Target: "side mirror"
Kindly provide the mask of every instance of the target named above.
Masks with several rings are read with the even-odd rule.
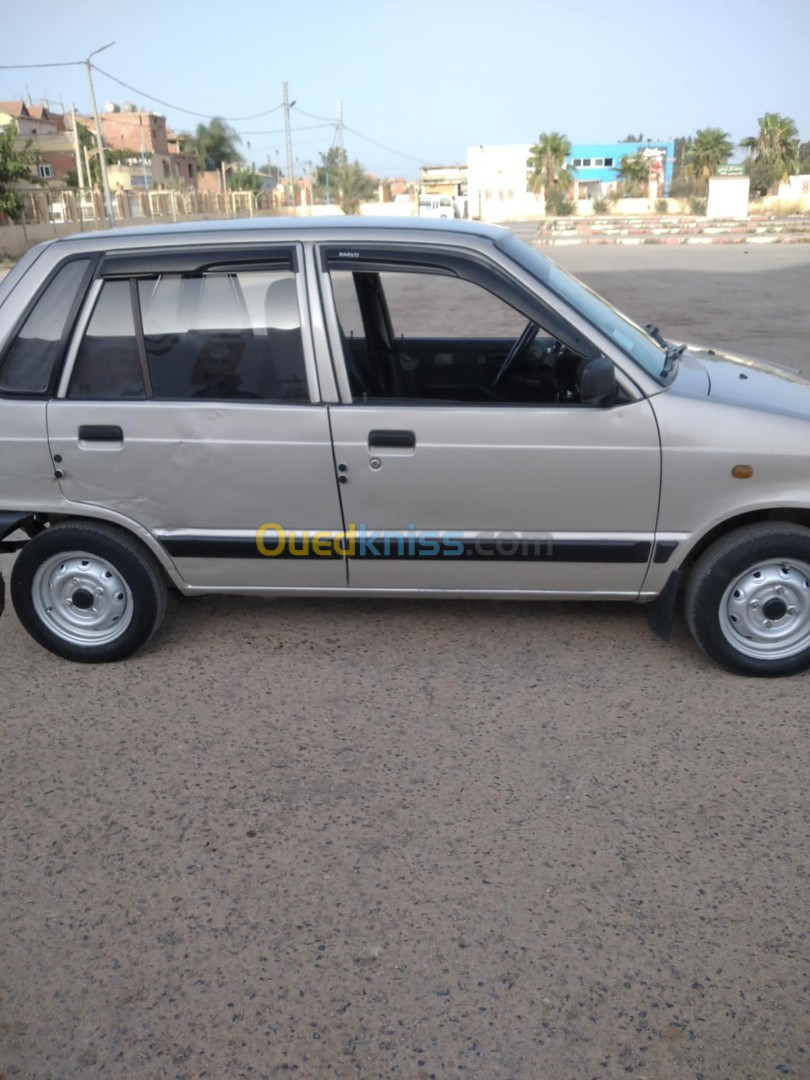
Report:
[[[581,373],[579,398],[580,404],[593,405],[607,404],[617,397],[618,391],[614,363],[606,357],[600,356],[587,362]]]

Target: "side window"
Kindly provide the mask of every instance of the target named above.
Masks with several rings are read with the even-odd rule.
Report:
[[[295,279],[290,271],[254,270],[190,275],[171,274],[131,280],[105,280],[76,358],[67,396],[74,399],[127,399],[188,400],[192,399],[309,402]]]
[[[78,352],[71,377],[68,396],[73,399],[120,399],[145,398],[145,391],[132,310],[130,285],[128,281],[106,281],[103,285]]]
[[[61,358],[69,329],[69,320],[79,298],[79,292],[89,264],[88,259],[77,259],[63,265],[42,294],[7,352],[0,371],[0,390],[21,393],[43,393],[47,391],[56,365]]]
[[[576,403],[581,356],[568,349],[529,317],[478,283],[444,273],[414,271],[334,271],[330,272],[353,400],[361,403],[409,400],[432,404],[460,403],[536,404]]]
[[[220,400],[309,401],[295,280],[291,272],[266,270],[186,276],[168,275],[138,281],[138,293],[146,356],[155,399],[178,400],[204,398]]]
[[[379,275],[387,303],[395,335],[407,339],[448,337],[453,339],[487,341],[502,338],[514,339],[523,331],[528,318],[479,285],[460,278],[430,274],[385,272]]]

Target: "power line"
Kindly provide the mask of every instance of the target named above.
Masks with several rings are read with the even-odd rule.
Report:
[[[349,126],[344,124],[344,128],[365,141],[399,157],[405,158],[422,164],[423,159],[398,151],[364,135],[355,129]]]
[[[286,132],[285,128],[279,129],[241,131],[237,132],[240,136],[247,135],[259,135],[280,134]],[[332,124],[319,124],[299,127],[291,127],[289,131],[294,132],[321,129],[334,126]]]
[[[140,96],[178,112],[204,119],[212,119],[215,114],[190,110],[166,101],[139,89],[127,83],[94,64],[90,64],[94,69],[107,78],[128,90]],[[34,64],[0,65],[0,70],[20,70],[38,68],[46,68],[72,66],[81,66],[87,62],[83,60]],[[218,117],[230,122],[242,122],[264,117],[282,108],[280,104],[272,108],[256,114],[236,117]]]
[[[203,113],[178,106],[151,95],[119,79],[95,65],[92,65],[99,73],[132,92],[173,110],[179,112],[205,119],[211,119],[216,115],[211,113]],[[282,103],[270,109],[257,114],[235,117],[219,117],[219,119],[231,122],[239,122],[262,118],[282,108]]]
[[[336,119],[316,114],[314,114],[302,109],[296,105],[290,107],[301,113],[309,118],[323,120],[330,124],[334,124]]]
[[[349,131],[365,141],[399,157],[406,158],[421,164],[423,159],[394,149],[364,135],[355,129],[345,124],[342,118],[337,122],[345,131]],[[313,114],[295,105],[294,110],[310,118],[323,120],[333,124],[336,122],[319,114]]]
[[[332,146],[338,141],[342,130],[348,131],[363,140],[398,157],[422,164],[423,159],[394,149],[361,133],[343,122],[341,117],[336,125],[333,118],[309,112],[292,103],[287,106],[287,118],[290,111],[296,111],[309,118],[324,121],[323,127],[335,126],[335,136]],[[92,63],[94,69],[117,84],[138,95],[172,110],[203,119],[212,119],[214,115],[184,108],[149,94],[127,83]],[[0,70],[73,66],[84,64],[84,60],[43,64],[15,65],[0,65]],[[238,117],[218,117],[227,122],[242,122],[261,118],[284,108],[284,101],[276,106],[261,113]],[[242,132],[238,134],[251,135],[281,134],[280,130]],[[295,130],[314,130],[316,125],[304,127]]]
[[[79,61],[57,62],[48,63],[30,64],[0,65],[0,70],[20,70],[36,68],[46,68],[83,65],[85,61],[81,60]]]

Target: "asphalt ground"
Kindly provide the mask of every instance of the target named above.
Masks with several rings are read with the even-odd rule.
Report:
[[[809,1077],[807,676],[770,682],[725,675],[698,654],[679,618],[670,645],[651,636],[642,611],[629,605],[292,600],[174,599],[162,629],[144,653],[119,665],[90,667],[62,663],[31,642],[10,610],[0,620],[2,751],[0,758],[0,1076],[7,1077],[438,1077],[662,1080]],[[556,248],[552,255],[642,321],[656,320],[665,334],[753,352],[809,369],[810,248],[643,248]]]

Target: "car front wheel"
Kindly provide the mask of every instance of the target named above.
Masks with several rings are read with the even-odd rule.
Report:
[[[685,600],[687,621],[694,639],[707,656],[728,669],[740,673],[759,676],[774,676],[798,673],[810,666],[810,529],[791,524],[763,523],[744,527],[721,538],[703,553],[694,566],[688,583]]]
[[[129,656],[146,643],[160,624],[166,609],[167,593],[165,578],[149,552],[127,534],[115,528],[99,523],[70,522],[50,527],[24,545],[13,566],[10,585],[14,608],[21,622],[32,637],[56,655],[70,660],[93,663],[115,661]]]

